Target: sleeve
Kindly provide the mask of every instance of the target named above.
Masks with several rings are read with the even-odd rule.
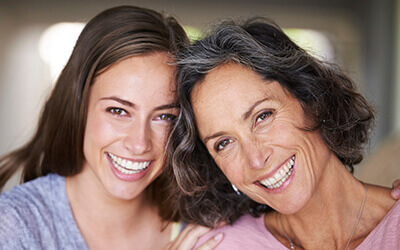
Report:
[[[0,249],[33,249],[34,247],[33,242],[31,236],[32,236],[26,226],[24,221],[21,217],[16,209],[10,206],[0,205]]]

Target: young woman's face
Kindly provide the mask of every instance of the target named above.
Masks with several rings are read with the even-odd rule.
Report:
[[[318,132],[307,132],[301,129],[306,126],[306,118],[299,102],[280,86],[278,82],[267,82],[250,69],[231,63],[219,67],[211,71],[202,82],[195,86],[192,95],[192,104],[200,136],[214,160],[231,182],[252,199],[260,203],[266,204],[278,211],[285,213],[294,213],[303,207],[313,194],[331,153],[325,145]]]
[[[113,197],[128,200],[136,197],[162,172],[162,157],[166,135],[172,119],[174,119],[178,112],[175,102],[173,73],[175,69],[166,63],[171,60],[164,52],[147,55],[130,57],[116,64],[96,78],[90,89],[87,122],[84,139],[84,153],[85,159],[84,170],[87,180],[96,183],[109,195]]]

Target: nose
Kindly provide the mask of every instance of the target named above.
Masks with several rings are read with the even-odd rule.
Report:
[[[244,159],[246,159],[245,165],[246,164],[249,168],[256,169],[261,169],[265,167],[268,160],[273,151],[273,149],[264,142],[261,142],[258,138],[254,138],[249,140],[243,145],[242,153],[244,154]]]
[[[126,130],[126,134],[124,140],[123,139],[124,147],[134,154],[137,155],[143,154],[149,151],[150,151],[152,145],[151,136],[151,129],[148,123],[144,120],[143,121],[139,120],[135,120]]]

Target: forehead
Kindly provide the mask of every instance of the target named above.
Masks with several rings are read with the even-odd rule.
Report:
[[[154,54],[133,56],[123,60],[117,63],[95,78],[91,92],[110,95],[115,94],[129,99],[133,98],[138,99],[139,97],[148,98],[150,97],[156,99],[174,98],[175,85],[174,76],[175,67],[170,65],[171,59],[166,53],[159,52]]]
[[[247,104],[260,99],[261,98],[266,98],[277,101],[281,101],[287,94],[277,81],[269,81],[265,80],[258,74],[249,68],[233,63],[229,63],[220,66],[214,69],[207,74],[203,81],[196,85],[192,93],[192,106],[196,106],[208,104],[207,106],[214,106],[218,102],[224,102],[227,106],[230,104]]]

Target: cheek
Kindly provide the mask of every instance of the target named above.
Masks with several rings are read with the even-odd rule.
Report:
[[[235,159],[218,159],[220,160],[215,160],[218,166],[231,183],[237,183],[237,184],[245,182],[245,175],[242,168],[241,169],[239,163],[240,162]]]
[[[153,147],[155,147],[162,150],[164,149],[166,142],[170,129],[170,125],[164,124],[156,124],[152,126],[152,134],[150,139],[151,139]]]
[[[320,166],[324,166],[329,158],[330,151],[325,144],[322,139],[318,131],[305,131],[295,127],[295,125],[287,123],[283,123],[276,127],[276,131],[274,134],[279,135],[273,140],[279,142],[279,147],[300,153],[299,157],[303,163],[303,167],[305,167],[316,174],[320,171]]]
[[[307,160],[312,167],[313,171],[317,173],[318,173],[322,170],[321,166],[325,166],[328,162],[329,158],[331,152],[324,142],[319,133],[320,132],[314,131],[316,132],[308,132],[306,136],[304,136],[306,142],[308,147],[307,146],[307,151],[304,153]]]
[[[292,149],[304,147],[316,147],[313,145],[323,146],[322,140],[319,135],[319,131],[306,131],[302,129],[304,127],[303,123],[296,122],[302,118],[286,118],[286,117],[274,121],[264,136],[269,139],[272,145],[289,149]]]
[[[106,146],[116,138],[118,137],[118,129],[109,122],[103,116],[94,114],[88,116],[85,132],[84,139],[84,151],[85,155],[92,152],[95,148],[102,148]]]

